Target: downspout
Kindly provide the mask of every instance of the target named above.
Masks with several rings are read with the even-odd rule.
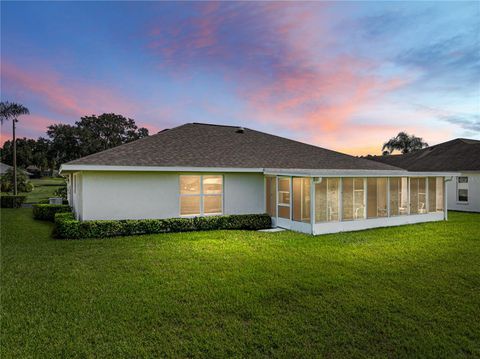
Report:
[[[445,177],[444,182],[444,220],[448,220],[448,212],[447,201],[448,203],[447,196],[447,182],[449,182],[453,180],[453,176],[448,177],[450,178]]]

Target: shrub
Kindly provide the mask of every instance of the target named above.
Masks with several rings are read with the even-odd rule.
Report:
[[[16,177],[17,179],[17,188],[18,192],[32,192],[34,185],[29,181],[27,176],[23,170],[17,169]],[[1,192],[12,192],[14,187],[13,180],[14,176],[13,175],[13,169],[9,168],[6,172],[1,178],[0,183],[1,181]]]
[[[71,212],[71,207],[67,205],[61,204],[63,205],[41,204],[33,204],[33,215],[35,219],[40,220],[54,221],[56,212],[57,213]]]
[[[1,201],[0,207],[4,208],[19,208],[25,200],[27,196],[21,195],[3,195],[0,197]]]
[[[62,198],[65,199],[67,198],[67,186],[62,186],[60,187],[54,191],[54,195]]]
[[[126,236],[130,235],[175,232],[218,230],[222,229],[229,230],[237,229],[240,230],[254,230],[271,228],[271,217],[267,214],[233,215],[186,218],[157,219],[135,220],[111,220],[79,221],[75,219],[72,213],[57,213],[55,216],[55,235],[59,238],[77,239],[86,238],[97,238],[117,236]]]

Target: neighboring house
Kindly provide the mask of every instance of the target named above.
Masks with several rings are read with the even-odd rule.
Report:
[[[420,172],[412,173],[394,166],[355,157],[246,128],[194,123],[166,130],[154,135],[61,165],[61,172],[68,180],[69,201],[79,220],[163,218],[237,214],[270,213],[275,226],[315,234],[335,232],[440,220],[446,219],[446,201],[444,179],[457,173]]]
[[[459,174],[447,182],[448,198],[448,209],[452,210],[480,212],[480,141],[469,139],[455,139],[450,141],[426,148],[419,151],[403,155],[392,155],[368,157],[373,160],[392,165],[412,171],[445,172],[459,172]]]
[[[9,169],[12,169],[13,171],[13,167],[4,163],[1,163],[0,161],[0,175],[4,175]]]
[[[9,169],[13,170],[13,167],[4,163],[1,163],[0,161],[0,176],[4,175]],[[25,173],[28,177],[32,176],[32,174],[22,169],[16,169],[19,171]]]

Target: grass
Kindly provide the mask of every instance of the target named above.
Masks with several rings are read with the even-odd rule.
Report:
[[[267,233],[240,231],[220,231],[153,235],[97,240],[63,241],[50,239],[52,224],[32,220],[30,208],[14,210],[2,208],[1,245],[1,358],[58,357],[89,358],[108,357],[322,357],[332,358],[371,357],[385,358],[416,357],[447,358],[480,357],[480,214],[451,213],[449,222],[430,223],[314,237],[291,232]]]
[[[34,187],[33,191],[28,193],[23,193],[27,195],[25,203],[37,203],[41,200],[47,199],[51,197],[56,197],[54,192],[65,184],[65,180],[63,178],[59,178],[43,177],[44,178],[33,179],[29,180],[33,183]]]

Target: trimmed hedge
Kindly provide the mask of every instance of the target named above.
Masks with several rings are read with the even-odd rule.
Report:
[[[50,204],[50,203],[49,199],[45,199],[38,201],[38,204]],[[62,204],[67,205],[69,204],[68,201],[69,200],[63,199],[62,202]]]
[[[63,205],[43,204],[33,204],[33,215],[35,219],[40,220],[55,221],[55,213],[60,213],[71,212],[71,207],[67,205],[61,204]]]
[[[93,238],[101,238],[106,237],[175,232],[216,230],[255,230],[271,228],[271,217],[267,214],[235,215],[183,218],[159,219],[133,220],[111,220],[79,221],[75,219],[72,213],[57,213],[55,216],[55,236],[59,238],[70,239]]]
[[[20,208],[24,201],[25,201],[26,197],[25,195],[2,195],[0,198],[0,207],[3,208]]]

